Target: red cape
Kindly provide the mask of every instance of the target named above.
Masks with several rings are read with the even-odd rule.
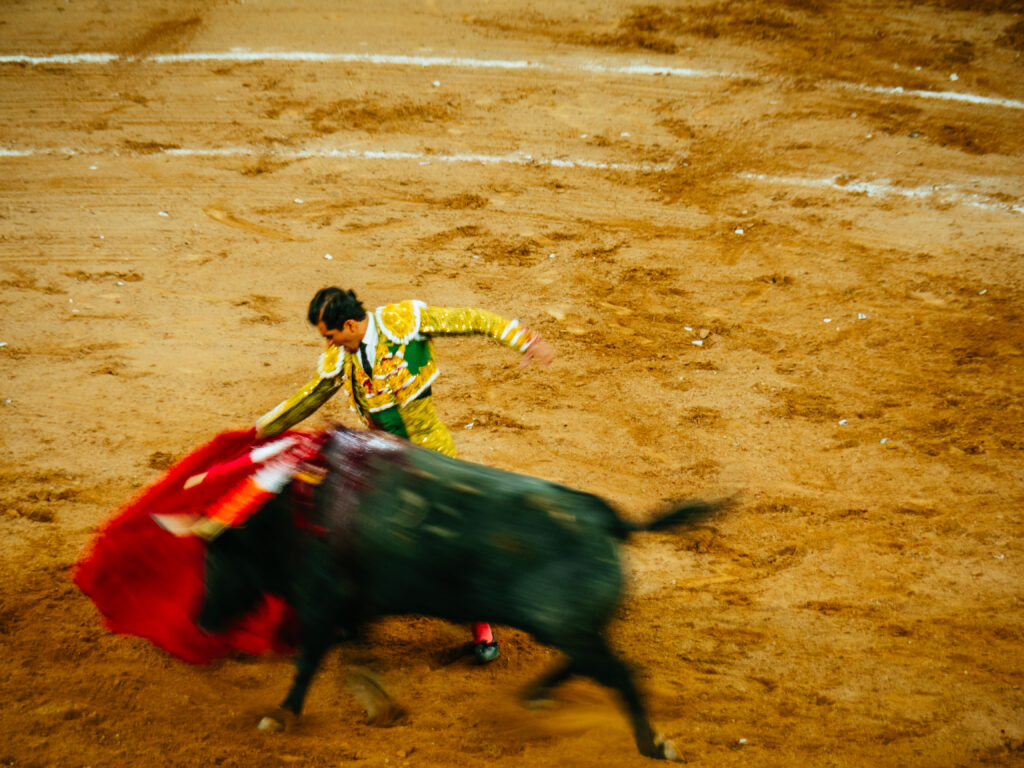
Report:
[[[94,602],[111,632],[140,636],[182,660],[193,663],[206,663],[236,651],[253,654],[293,652],[296,634],[294,613],[282,599],[267,594],[260,606],[227,631],[213,636],[199,629],[196,622],[204,594],[204,562],[206,542],[197,536],[177,537],[154,522],[152,514],[201,513],[248,474],[251,466],[185,490],[182,485],[189,477],[209,470],[212,466],[239,458],[254,447],[251,432],[224,432],[174,465],[166,474],[104,523],[80,556],[72,571],[73,582]]]

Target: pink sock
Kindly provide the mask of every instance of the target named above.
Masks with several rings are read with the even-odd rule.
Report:
[[[490,625],[487,623],[474,623],[472,627],[474,643],[494,643],[494,638]]]

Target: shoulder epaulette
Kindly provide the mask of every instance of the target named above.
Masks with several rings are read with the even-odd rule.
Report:
[[[421,310],[427,306],[424,302],[411,300],[376,308],[375,314],[378,330],[394,343],[402,345],[407,344],[418,336],[421,323]]]
[[[318,362],[318,374],[323,378],[331,378],[339,375],[342,369],[344,358],[341,347],[330,345],[321,355]]]

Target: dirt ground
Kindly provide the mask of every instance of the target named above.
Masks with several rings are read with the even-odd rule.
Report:
[[[354,287],[369,306],[406,298],[491,309],[539,328],[559,351],[552,367],[520,369],[514,353],[481,339],[440,339],[436,399],[464,459],[525,472],[602,494],[638,520],[670,499],[742,491],[742,504],[707,527],[640,538],[626,549],[631,589],[612,636],[648,690],[654,724],[699,766],[1024,766],[1024,521],[1024,328],[1024,5],[1018,0],[731,0],[638,5],[614,0],[221,1],[4,0],[0,14],[0,553],[0,766],[466,766],[643,765],[615,699],[594,683],[572,681],[553,712],[520,710],[515,692],[554,661],[554,652],[502,626],[503,658],[481,669],[456,653],[468,629],[420,617],[384,620],[344,658],[376,664],[410,714],[391,729],[371,728],[340,682],[341,653],[330,657],[297,728],[273,736],[253,725],[284,696],[292,671],[286,658],[233,658],[202,668],[176,661],[142,640],[109,635],[67,573],[94,528],[172,462],[222,430],[246,426],[312,376],[321,344],[303,319],[311,293],[327,284]],[[356,425],[340,398],[312,420]]]

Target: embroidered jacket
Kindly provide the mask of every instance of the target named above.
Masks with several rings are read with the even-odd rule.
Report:
[[[345,389],[351,409],[357,413],[364,425],[384,421],[376,415],[395,407],[400,409],[416,400],[437,378],[439,371],[434,355],[431,337],[436,335],[477,334],[485,335],[519,352],[525,352],[538,336],[515,320],[509,321],[494,313],[482,309],[433,307],[419,301],[404,301],[376,308],[371,318],[376,334],[371,375],[366,374],[356,353],[334,346],[328,346],[319,359],[316,376],[293,395],[259,419],[257,428],[261,436],[274,435],[295,425],[313,413],[341,388]]]

